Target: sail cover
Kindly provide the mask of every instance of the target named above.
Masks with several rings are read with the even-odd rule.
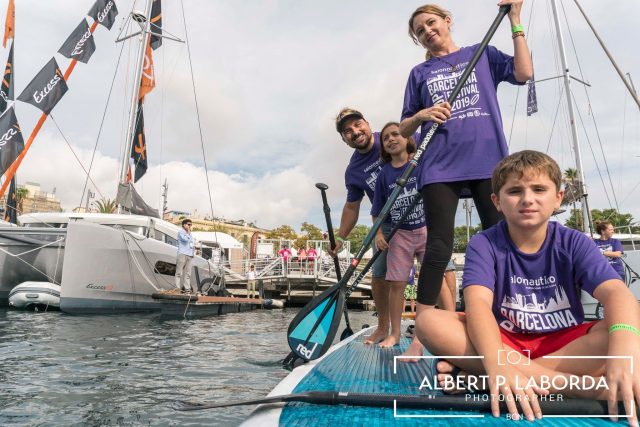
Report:
[[[29,103],[42,110],[45,114],[49,114],[54,107],[68,90],[68,88],[61,71],[55,59],[53,57],[39,72],[19,96],[18,100]]]
[[[24,148],[24,142],[13,107],[10,107],[0,118],[0,174],[4,174]]]
[[[152,208],[144,202],[143,198],[138,194],[132,184],[128,183],[129,184],[119,184],[118,189],[117,200],[118,204],[126,209],[133,214],[143,215],[153,217],[160,217],[158,210]]]
[[[161,4],[161,0],[154,0],[152,6],[150,24],[150,29],[151,33],[150,38],[150,47],[154,50],[162,45],[162,23]]]
[[[114,0],[96,0],[96,1],[87,14],[90,16],[96,21],[110,30],[114,23],[118,12],[116,5]]]
[[[57,52],[70,59],[75,59],[86,64],[96,49],[96,47],[93,36],[85,18],[83,18],[79,25],[74,30]]]

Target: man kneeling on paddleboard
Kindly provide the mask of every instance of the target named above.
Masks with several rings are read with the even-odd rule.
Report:
[[[609,400],[609,415],[616,421],[618,414],[616,401],[623,400],[630,425],[638,426],[634,405],[640,398],[640,309],[634,296],[590,239],[580,232],[548,220],[562,201],[561,172],[556,162],[544,153],[527,150],[510,155],[498,164],[492,175],[492,200],[498,210],[504,214],[505,220],[472,238],[467,249],[463,280],[466,314],[427,309],[417,320],[416,335],[433,355],[447,355],[437,366],[439,382],[443,383],[457,375],[487,376],[493,416],[499,416],[499,400],[506,400],[510,418],[518,419],[518,405],[527,419],[542,418],[539,398],[553,392],[569,397]],[[580,296],[584,290],[604,305],[605,317],[603,321],[585,322]],[[597,384],[593,388],[582,384]],[[597,381],[583,381],[592,377]]]

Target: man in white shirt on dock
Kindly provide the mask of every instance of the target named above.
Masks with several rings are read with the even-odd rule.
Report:
[[[178,248],[175,277],[176,281],[176,287],[183,293],[189,293],[192,291],[190,282],[192,261],[194,256],[195,240],[191,233],[192,223],[191,219],[184,219],[182,222],[182,227],[179,231],[178,238]]]

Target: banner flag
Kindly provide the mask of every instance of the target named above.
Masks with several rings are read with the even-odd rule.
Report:
[[[14,108],[10,107],[0,118],[0,175],[4,174],[6,171],[13,163],[24,148],[24,142],[19,125],[18,124]]]
[[[150,24],[150,30],[152,34],[150,36],[150,44],[152,49],[154,50],[158,48],[162,45],[162,23],[161,4],[161,0],[154,0],[152,6]]]
[[[97,22],[104,26],[110,30],[113,25],[115,21],[116,16],[118,15],[118,11],[114,0],[96,0],[96,1],[87,14],[90,16]]]
[[[86,64],[96,49],[95,41],[85,18],[83,18],[80,24],[77,26],[58,51],[57,52],[70,59],[75,59]]]
[[[38,108],[46,114],[49,114],[67,91],[68,87],[61,71],[55,59],[53,57],[40,71],[32,80],[18,97],[18,100],[29,103]]]
[[[139,101],[136,121],[136,125],[133,143],[132,142],[131,158],[133,159],[135,168],[134,177],[134,183],[138,181],[146,172],[148,167],[147,160],[147,154],[144,130],[143,107],[141,100]]]
[[[14,0],[9,0],[6,17],[5,24],[5,30],[3,42],[3,47],[6,47],[7,39],[14,39],[15,25],[15,7]]]
[[[9,101],[13,101],[14,97],[13,76],[13,43],[12,43],[4,74],[2,81],[0,85],[0,114],[2,114],[6,109]]]
[[[140,101],[145,97],[145,95],[153,90],[155,86],[155,77],[153,63],[152,52],[153,52],[149,41],[146,48],[142,72],[138,97]]]
[[[16,191],[16,179],[15,174],[11,181],[5,205],[4,217],[4,221],[12,223],[17,225],[17,214]]]

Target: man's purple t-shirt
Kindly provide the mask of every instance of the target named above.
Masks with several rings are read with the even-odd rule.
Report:
[[[624,253],[623,247],[621,242],[616,239],[611,238],[606,240],[598,239],[594,239],[594,242],[601,252],[607,251],[614,252],[619,251]],[[621,258],[608,258],[608,262],[621,277],[625,277],[624,266]]]
[[[494,47],[488,46],[456,99],[452,105],[451,118],[438,128],[420,161],[421,165],[418,183],[418,189],[429,183],[451,182],[490,178],[495,165],[509,153],[503,130],[501,115],[497,99],[497,87],[500,82],[507,81],[513,84],[524,84],[515,81],[513,57],[503,53]],[[406,86],[402,116],[403,120],[414,115],[421,110],[446,101],[466,66],[477,49],[478,45],[465,47],[453,53],[440,57],[434,57],[414,67],[411,72]],[[425,135],[434,122],[422,122],[421,134]],[[451,72],[453,65],[456,69]]]
[[[578,231],[564,227],[556,222],[549,222],[545,242],[536,254],[526,254],[517,249],[509,236],[506,222],[502,221],[496,225],[472,238],[467,248],[462,286],[481,285],[493,291],[493,313],[500,327],[510,332],[549,333],[580,324],[585,320],[580,298],[581,289],[592,295],[597,286],[607,280],[620,278],[588,237]]]
[[[380,132],[373,133],[374,139],[373,148],[366,153],[362,154],[356,150],[353,154],[345,171],[345,183],[347,190],[347,202],[356,202],[361,200],[366,193],[372,203],[375,186],[377,176],[382,166],[382,160],[380,157]]]
[[[385,164],[378,175],[372,203],[371,215],[377,217],[393,191],[396,187],[396,180],[403,174],[409,163],[397,168],[393,167],[390,162]],[[418,195],[417,186],[417,178],[414,173],[409,179],[393,205],[390,212],[385,221],[386,223],[393,224],[397,223],[405,212],[410,206],[413,200]],[[413,230],[425,226],[425,219],[423,203],[418,203],[416,205],[399,228],[406,230]]]

